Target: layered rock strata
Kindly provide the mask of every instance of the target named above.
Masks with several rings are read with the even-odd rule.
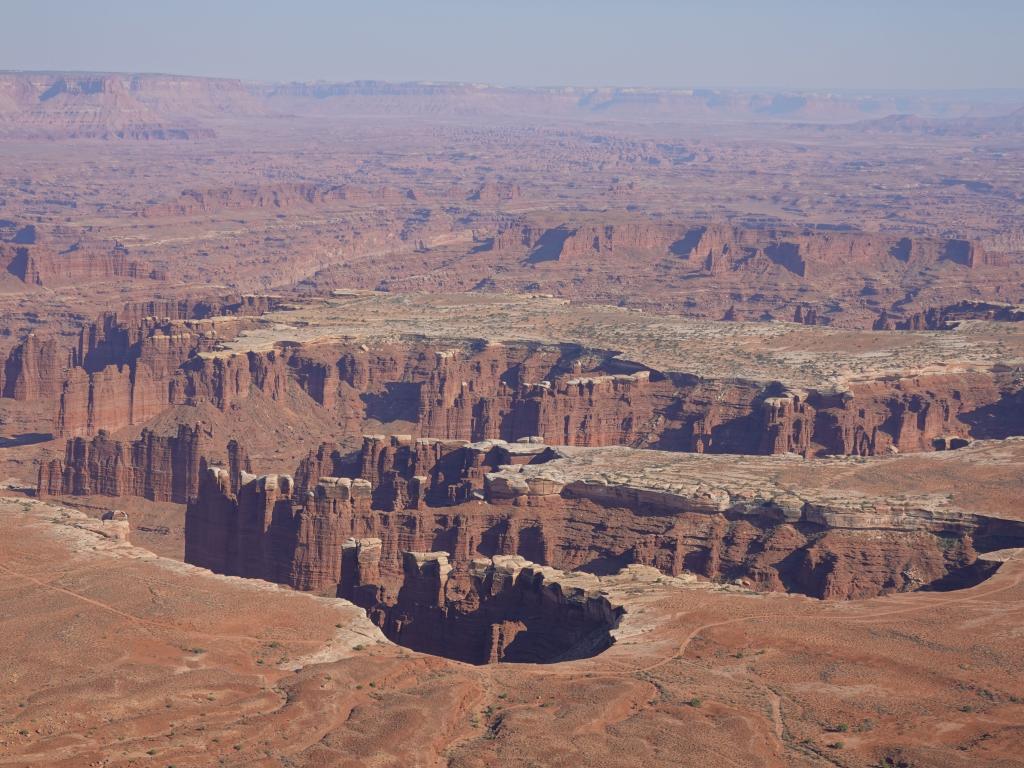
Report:
[[[99,429],[142,423],[174,404],[208,403],[225,412],[255,395],[275,401],[295,400],[324,410],[342,435],[359,435],[366,420],[408,422],[413,436],[475,441],[539,436],[551,444],[587,446],[623,445],[711,453],[778,453],[875,455],[889,451],[930,450],[933,439],[942,435],[995,437],[978,418],[986,409],[1008,407],[1022,383],[1011,370],[1004,374],[965,372],[955,375],[934,374],[853,383],[843,392],[799,390],[738,379],[706,380],[684,373],[665,373],[649,369],[618,373],[612,361],[594,363],[590,351],[507,344],[438,352],[423,344],[393,345],[365,349],[340,345],[291,346],[240,355],[194,355],[178,366],[174,363],[206,338],[190,330],[181,335],[160,331],[147,338],[132,366],[107,367],[91,375],[75,368],[63,385],[57,430],[62,434],[92,434]]]
[[[138,439],[132,442],[114,440],[104,430],[91,439],[79,437],[68,441],[64,457],[45,460],[40,464],[37,492],[40,497],[77,495],[136,496],[154,501],[185,503],[197,496],[200,470],[210,450],[209,438],[200,426],[180,425],[175,435],[158,435],[145,428]]]
[[[210,469],[186,515],[186,559],[217,571],[265,578],[320,592],[344,593],[347,539],[379,538],[380,555],[372,566],[357,558],[386,584],[399,584],[404,572],[403,552],[445,552],[455,570],[466,570],[475,556],[516,555],[559,569],[610,572],[629,564],[649,565],[674,576],[687,571],[720,580],[739,580],[762,589],[792,591],[830,599],[862,598],[884,593],[967,583],[984,575],[976,553],[1024,542],[1024,529],[1019,522],[963,511],[943,497],[882,497],[861,491],[796,491],[774,485],[768,477],[801,461],[789,456],[720,464],[719,458],[613,448],[605,449],[560,449],[566,457],[506,467],[486,474],[483,500],[434,507],[410,495],[400,509],[392,496],[377,497],[386,508],[376,508],[374,484],[364,479],[322,477],[305,495],[296,494],[292,478],[249,479],[235,495],[226,472]]]
[[[252,325],[254,318],[273,305],[273,298],[239,297],[221,300],[151,302],[127,305],[122,312],[102,314],[95,322],[82,327],[75,342],[31,334],[10,352],[0,372],[0,392],[4,397],[39,403],[56,414],[54,432],[63,436],[94,435],[101,430],[114,431],[125,426],[142,424],[160,414],[174,401],[171,391],[176,378],[182,378],[181,367],[200,352],[210,350]]]
[[[273,312],[266,323],[254,316],[274,307],[270,300],[154,306],[104,318],[84,330],[72,349],[31,336],[8,358],[0,388],[8,396],[43,402],[59,395],[55,432],[72,437],[143,424],[175,406],[209,405],[225,413],[260,400],[288,404],[294,412],[312,411],[341,438],[361,435],[368,421],[392,425],[414,436],[473,441],[541,436],[548,444],[591,446],[619,445],[695,452],[877,455],[893,451],[931,450],[937,437],[990,438],[1018,434],[1024,427],[1014,416],[1024,385],[1022,366],[968,329],[889,340],[876,333],[863,338],[819,328],[660,321],[607,308],[591,313],[569,311],[559,302],[477,301],[436,308],[419,296],[392,307],[383,299],[359,297],[312,308]],[[378,317],[403,310],[384,327],[440,328],[429,338],[361,330],[352,313]],[[709,355],[708,343],[723,332],[735,340],[728,349]],[[528,341],[542,321],[555,342]],[[512,339],[484,341],[467,336],[473,329]],[[142,313],[151,308],[192,319],[159,318]],[[615,351],[629,344],[632,360]],[[997,352],[1008,362],[992,363]]]
[[[57,227],[44,233],[31,224],[18,230],[16,236],[8,242],[0,236],[0,264],[11,274],[27,285],[42,287],[51,287],[109,279],[139,279],[166,280],[166,271],[161,267],[148,265],[129,257],[129,251],[122,243],[91,238],[69,228]]]
[[[808,277],[810,271],[844,269],[854,266],[881,268],[896,266],[924,266],[946,261],[973,268],[1001,264],[1001,254],[989,254],[979,242],[957,239],[915,238],[859,232],[825,231],[772,227],[760,228],[740,227],[722,223],[683,227],[641,218],[636,221],[625,221],[602,225],[566,223],[550,227],[525,219],[513,219],[502,226],[490,246],[495,249],[526,249],[528,261],[536,262],[593,258],[603,255],[654,252],[681,257],[700,265],[710,274],[777,265],[800,277]]]
[[[347,541],[343,552],[346,559],[356,560],[351,582],[344,578],[339,591],[367,609],[368,616],[396,643],[423,652],[446,656],[470,663],[519,662],[546,663],[593,656],[612,644],[611,632],[617,625],[625,609],[612,603],[600,587],[600,579],[590,574],[570,574],[532,563],[516,555],[473,559],[465,569],[455,572],[446,552],[402,552],[403,577],[396,591],[383,582],[372,560],[381,556],[381,542],[377,538]]]

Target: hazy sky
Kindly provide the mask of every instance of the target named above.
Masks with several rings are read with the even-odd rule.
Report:
[[[533,85],[763,86],[821,88],[1024,88],[1024,0],[546,0],[365,0],[361,2],[307,0],[0,0],[3,17],[0,68],[167,72],[267,80],[451,80]]]

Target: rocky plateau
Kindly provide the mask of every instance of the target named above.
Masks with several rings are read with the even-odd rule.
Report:
[[[686,765],[1003,768],[1022,764],[1024,672],[1019,613],[1024,586],[1024,92],[895,93],[633,88],[522,88],[463,83],[266,82],[156,74],[4,71],[0,82],[0,631],[7,640],[0,708],[0,766],[208,767]]]

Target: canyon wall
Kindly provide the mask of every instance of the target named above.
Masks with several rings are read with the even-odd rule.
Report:
[[[0,231],[0,262],[9,273],[28,285],[52,287],[108,279],[166,279],[166,272],[159,265],[147,265],[130,257],[127,247],[116,241],[99,239],[85,232],[59,225],[47,228],[26,225],[11,231],[6,237]]]
[[[972,268],[983,266],[1003,266],[1005,258],[1001,253],[989,254],[979,242],[956,239],[905,237],[849,231],[817,231],[812,229],[754,228],[718,223],[687,227],[643,218],[600,225],[567,223],[551,227],[524,217],[503,222],[488,246],[494,250],[526,250],[526,262],[590,260],[603,256],[672,255],[691,261],[710,274],[755,270],[776,265],[801,278],[858,267],[871,269],[914,268],[949,262]]]
[[[112,439],[105,431],[90,439],[79,437],[68,441],[64,457],[45,460],[40,464],[37,493],[39,497],[76,495],[139,496],[153,501],[185,503],[197,496],[200,470],[209,451],[209,438],[199,426],[180,425],[175,436],[160,436],[144,428],[139,439],[130,443]]]
[[[23,401],[42,401],[55,403],[63,388],[67,369],[72,365],[73,351],[59,339],[42,337],[31,332],[24,341],[11,350],[0,372],[0,396]]]
[[[883,311],[873,325],[873,330],[949,330],[958,323],[967,320],[983,320],[1003,322],[1024,322],[1024,307],[988,302],[962,301],[955,304],[943,307],[933,307],[901,317],[893,317]]]
[[[360,435],[365,420],[406,423],[411,435],[473,441],[538,436],[552,444],[591,446],[619,445],[711,453],[776,453],[876,455],[888,451],[931,450],[936,438],[984,436],[979,414],[1012,407],[1020,385],[1011,372],[916,376],[852,384],[845,393],[788,390],[779,385],[735,380],[705,380],[683,373],[666,373],[633,367],[627,372],[609,355],[579,349],[512,344],[435,351],[436,344],[385,345],[371,349],[337,344],[289,345],[267,352],[202,355],[192,353],[206,336],[194,329],[175,335],[160,329],[144,340],[135,364],[121,368],[109,367],[91,374],[76,368],[63,384],[58,425],[60,434],[93,434],[99,429],[142,423],[169,405],[208,402],[225,412],[253,396],[307,403],[336,424],[339,435]]]
[[[272,185],[222,187],[199,190],[195,189],[183,190],[177,198],[146,206],[139,213],[144,218],[190,217],[242,210],[290,210],[348,203],[375,203],[385,205],[406,204],[417,198],[413,190],[390,187],[369,188],[350,185],[334,185],[319,183],[281,183]]]
[[[875,455],[891,450],[930,450],[935,439],[944,436],[969,437],[981,427],[980,413],[1013,407],[1013,398],[1020,385],[1011,374],[933,375],[855,384],[845,393],[791,392],[778,386],[736,381],[699,380],[687,375],[640,370],[633,373],[577,372],[586,364],[573,353],[553,356],[501,346],[468,353],[350,353],[337,364],[341,384],[332,382],[333,367],[295,354],[283,361],[274,356],[249,358],[249,372],[227,360],[222,371],[204,371],[193,391],[203,391],[222,408],[246,394],[246,380],[275,397],[294,380],[319,404],[336,409],[340,428],[349,435],[365,418],[410,421],[414,436],[477,440],[538,436],[552,444],[591,446],[617,445],[712,453],[778,453]],[[404,371],[401,379],[390,373]]]
[[[611,633],[625,610],[601,592],[599,579],[591,574],[571,574],[535,564],[515,555],[473,559],[466,568],[455,570],[445,552],[402,552],[403,575],[399,584],[386,584],[380,576],[381,541],[373,538],[348,540],[343,547],[343,559],[350,562],[338,592],[367,609],[368,616],[396,643],[420,651],[475,664],[502,662],[549,663],[593,656],[613,644]]]
[[[869,329],[883,312],[900,317],[963,300],[1020,301],[1015,275],[1021,270],[1022,255],[985,247],[980,240],[857,230],[841,225],[788,226],[773,219],[726,222],[684,221],[670,215],[649,216],[625,211],[571,214],[562,219],[549,211],[514,214],[493,208],[467,210],[449,213],[446,232],[431,228],[432,237],[402,238],[413,248],[382,265],[368,264],[356,254],[342,262],[320,265],[306,283],[319,293],[336,288],[384,288],[389,291],[531,293],[712,320],[781,321]],[[395,221],[395,231],[405,232],[407,227]]]
[[[120,312],[108,312],[80,328],[76,339],[31,333],[10,351],[0,370],[0,396],[40,404],[40,408],[53,413],[57,435],[96,435],[100,429],[112,431],[153,418],[170,404],[169,387],[179,368],[192,357],[234,337],[253,324],[254,318],[276,305],[272,297],[237,296],[215,299],[157,300],[126,305]]]
[[[0,74],[0,136],[29,139],[176,140],[210,139],[216,134],[212,128],[199,124],[197,118],[232,113],[253,115],[262,111],[240,81],[221,79],[149,74],[9,72]]]
[[[912,500],[875,500],[867,511],[862,496],[805,498],[783,491],[766,497],[744,492],[731,493],[694,484],[692,491],[664,492],[608,483],[569,480],[547,471],[554,453],[529,442],[531,456],[484,474],[484,488],[469,501],[427,503],[452,485],[451,478],[434,467],[417,467],[417,492],[406,495],[399,504],[391,490],[381,495],[368,479],[324,477],[303,493],[290,476],[247,477],[234,494],[227,471],[211,468],[201,478],[198,496],[188,507],[186,519],[186,560],[219,572],[268,579],[303,589],[385,603],[402,582],[407,568],[404,552],[443,552],[456,573],[464,573],[477,556],[515,555],[554,568],[607,574],[631,563],[652,566],[671,576],[687,572],[718,580],[738,580],[760,589],[797,592],[828,599],[852,599],[970,579],[979,566],[973,538],[993,539],[986,531],[999,528],[1001,540],[1024,540],[1024,527]],[[379,444],[364,446],[363,455],[390,455],[384,470],[401,474],[403,443],[397,440],[382,454]],[[379,539],[373,564],[351,561],[349,539]],[[478,458],[460,460],[468,480],[480,458],[499,445],[487,444],[459,448]],[[351,591],[351,569],[367,571],[358,582],[385,585],[385,590]],[[424,445],[422,456],[437,446]]]
[[[739,381],[706,381],[682,374],[667,375],[645,369],[630,373],[586,372],[580,369],[613,365],[579,349],[522,345],[491,345],[438,352],[427,345],[388,345],[372,349],[335,344],[291,345],[263,353],[201,355],[194,351],[237,332],[244,317],[156,324],[137,340],[120,333],[90,336],[77,355],[98,365],[131,349],[131,363],[122,366],[76,367],[61,386],[58,433],[87,437],[101,430],[146,422],[172,405],[209,404],[225,413],[246,408],[251,397],[315,412],[343,438],[360,434],[367,419],[400,424],[411,432],[400,446],[381,439],[367,442],[355,472],[340,469],[349,460],[328,444],[313,451],[296,471],[296,481],[303,492],[314,487],[319,477],[352,474],[373,482],[375,499],[386,508],[405,505],[407,499],[465,501],[481,488],[480,478],[498,459],[474,455],[475,477],[463,463],[471,454],[458,450],[469,441],[537,439],[552,445],[600,447],[618,445],[685,452],[731,454],[871,455],[948,449],[976,438],[995,438],[1024,433],[1021,384],[1013,372],[930,375],[855,383],[843,393],[821,393]],[[30,367],[39,382],[52,382],[55,362]],[[20,392],[27,373],[9,379],[12,393]],[[145,471],[170,473],[173,468],[155,463]],[[493,455],[508,464],[508,449],[495,449]],[[68,466],[81,464],[80,453],[68,453]],[[47,360],[41,351],[32,359]]]

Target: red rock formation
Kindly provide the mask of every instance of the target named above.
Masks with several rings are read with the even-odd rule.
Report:
[[[895,318],[883,311],[873,325],[873,330],[948,330],[965,320],[984,320],[1004,322],[1024,322],[1024,308],[1018,306],[985,302],[962,301],[955,304],[943,307],[932,307],[912,314],[902,319]]]
[[[271,297],[238,296],[218,299],[153,301],[126,305],[120,312],[102,314],[97,320],[81,328],[75,345],[54,337],[45,338],[33,333],[11,350],[0,372],[0,396],[40,403],[58,413],[56,418],[58,434],[94,434],[98,428],[114,429],[151,418],[168,405],[167,388],[178,367],[193,354],[211,349],[217,342],[232,338],[247,326],[249,319],[272,308],[276,300]]]
[[[1020,258],[1003,254],[989,255],[978,242],[934,237],[911,237],[840,229],[712,223],[690,226],[660,218],[614,214],[599,216],[582,215],[560,222],[547,214],[533,213],[515,217],[497,216],[494,222],[474,227],[474,241],[468,254],[455,245],[424,250],[422,271],[393,282],[395,289],[529,291],[609,304],[621,303],[646,309],[719,320],[732,307],[731,318],[755,321],[792,319],[802,304],[800,322],[868,328],[883,307],[890,310],[909,304],[915,308],[933,296],[979,296],[994,300],[1015,295],[992,269],[999,262],[1019,270]],[[372,288],[367,275],[346,266],[332,266],[315,279],[326,287],[358,283]],[[460,270],[443,269],[457,258]],[[927,277],[938,271],[944,276],[937,282]],[[812,321],[801,318],[810,311]]]
[[[126,246],[115,241],[97,239],[87,233],[60,226],[42,230],[34,226],[20,228],[6,243],[0,238],[0,262],[9,272],[26,284],[40,286],[54,286],[116,278],[139,279],[164,279],[165,275],[159,267],[145,265],[130,258]]]
[[[307,183],[283,183],[279,184],[245,187],[232,186],[202,190],[184,189],[176,199],[148,206],[140,214],[147,218],[174,217],[193,217],[226,211],[271,209],[278,210],[290,210],[350,202],[373,202],[397,204],[407,203],[416,196],[410,191],[387,187],[369,189],[351,186]]]
[[[624,254],[636,250],[667,250],[670,240],[670,235],[664,227],[646,221],[606,225],[599,227],[595,226],[579,227],[563,244],[561,256],[568,259],[580,258],[584,259],[593,254],[616,253]]]
[[[341,546],[349,535],[343,524],[370,511],[370,485],[367,481],[336,478],[321,478],[313,490],[299,500],[294,497],[295,487],[292,476],[272,475],[247,480],[236,494],[232,493],[229,471],[210,467],[199,477],[199,495],[187,508],[185,555],[188,562],[222,573],[300,584],[305,589],[320,589],[323,584],[338,584],[341,572]]]
[[[203,355],[244,329],[265,305],[252,301],[219,305],[189,304],[164,307],[178,315],[233,311],[239,314],[183,320],[157,320],[136,309],[126,310],[133,323],[108,316],[82,332],[61,386],[57,433],[87,436],[149,421],[172,406],[209,404],[224,412],[247,408],[250,397],[286,405],[297,412],[316,410],[318,423],[334,424],[339,438],[361,434],[365,420],[406,424],[411,436],[456,440],[514,440],[536,436],[551,444],[585,446],[620,445],[712,453],[776,453],[874,455],[887,452],[932,450],[955,439],[1008,436],[1024,429],[1016,414],[1021,385],[1012,372],[922,376],[853,384],[847,392],[780,392],[779,386],[729,380],[700,380],[682,373],[662,374],[576,348],[517,343],[458,346],[442,352],[429,343],[388,344],[373,348],[341,342],[286,344],[266,352]],[[3,391],[10,396],[46,400],[63,368],[56,346],[29,338],[7,361]],[[394,504],[422,496],[415,471],[386,486],[381,477],[367,475]],[[299,469],[299,489],[312,488],[319,476],[339,474],[329,451]],[[408,458],[408,466],[432,466],[440,457]],[[445,498],[468,498],[466,489],[443,488]]]
[[[471,663],[518,662],[544,663],[593,656],[613,643],[609,631],[616,627],[624,609],[611,603],[594,576],[562,573],[513,556],[474,559],[465,570],[454,571],[445,552],[403,552],[403,576],[398,589],[379,580],[366,580],[375,569],[367,561],[380,555],[379,539],[352,540],[344,552],[357,560],[358,567],[351,569],[353,584],[343,578],[342,587],[395,642],[410,648]]]
[[[404,508],[364,479],[322,477],[308,494],[296,495],[291,477],[252,478],[234,495],[226,471],[211,468],[201,481],[198,498],[189,504],[186,527],[186,560],[220,572],[266,578],[307,590],[332,592],[392,606],[407,569],[404,552],[443,551],[456,570],[466,572],[475,556],[516,555],[564,570],[615,570],[628,563],[648,564],[674,576],[686,571],[721,580],[744,579],[762,589],[795,591],[830,599],[859,598],[922,587],[970,567],[976,557],[971,536],[988,519],[975,516],[958,522],[899,514],[900,525],[890,526],[883,515],[845,528],[844,507],[833,514],[823,507],[791,510],[768,505],[741,511],[719,511],[698,499],[689,502],[615,489],[588,488],[584,497],[573,486],[531,478],[528,484],[507,473],[487,476],[486,502],[450,503],[428,492],[419,499],[406,497]],[[370,441],[363,453],[366,459],[414,455],[405,441]],[[376,539],[371,563],[348,539]],[[353,588],[369,583],[379,585],[368,591]]]
[[[793,322],[808,325],[829,324],[828,318],[820,318],[817,310],[813,307],[805,307],[799,304],[794,311]]]
[[[315,451],[311,451],[300,461],[295,473],[294,478],[298,493],[304,494],[313,490],[321,477],[331,477],[354,476],[356,460],[342,455],[338,445],[332,442],[325,442],[320,444]]]
[[[513,182],[488,180],[472,190],[466,199],[471,201],[492,204],[517,201],[521,196],[521,191],[518,185]]]
[[[672,252],[703,264],[726,265],[735,271],[757,262],[762,256],[800,277],[809,277],[809,269],[825,271],[855,265],[878,267],[890,266],[897,262],[914,265],[934,264],[944,260],[970,267],[988,265],[981,244],[960,240],[946,240],[931,238],[902,238],[858,232],[823,232],[811,230],[765,229],[741,228],[723,224],[712,224],[689,229],[672,246]]]
[[[31,332],[23,342],[11,351],[0,373],[0,393],[5,397],[28,402],[43,401],[53,403],[62,390],[65,372],[71,363],[71,353],[57,338],[42,338]]]
[[[180,425],[175,436],[161,436],[144,429],[139,439],[131,443],[115,440],[103,431],[90,440],[80,437],[68,441],[64,459],[54,458],[39,465],[38,496],[86,495],[137,496],[155,501],[185,503],[197,496],[200,471],[204,456],[208,454],[208,441],[201,427]]]
[[[214,130],[197,123],[196,115],[219,113],[228,108],[250,114],[260,110],[239,81],[159,75],[91,74],[87,73],[6,73],[0,76],[0,89],[6,97],[0,111],[0,135],[38,139],[172,140],[212,138]]]
[[[252,468],[249,456],[244,447],[236,440],[232,439],[227,443],[228,468],[231,492],[236,493],[242,485],[244,476],[252,474]],[[198,488],[198,475],[195,479],[195,487]]]
[[[144,317],[137,325],[107,319],[100,328],[91,327],[83,331],[73,360],[79,364],[69,370],[62,385],[57,420],[57,432],[61,435],[91,435],[102,429],[115,430],[125,426],[144,423],[162,412],[172,403],[186,402],[199,379],[190,379],[184,366],[199,353],[210,350],[222,341],[231,339],[251,324],[247,315],[228,315],[196,320],[160,320]],[[215,384],[224,383],[214,372]]]
[[[761,405],[763,418],[760,454],[792,453],[807,455],[810,451],[815,422],[815,410],[806,401],[807,393],[788,391],[779,396],[765,398]]]
[[[1013,407],[1006,399],[1002,387],[1013,385],[985,375],[966,374],[925,376],[889,382],[866,383],[852,387],[850,393],[837,400],[824,397],[813,400],[816,411],[814,441],[826,447],[828,453],[852,455],[878,455],[895,448],[898,452],[932,450],[934,439],[943,436],[969,437],[979,426],[976,414],[991,404],[1003,402],[1009,415]]]
[[[158,328],[168,329],[172,321],[209,321],[205,324],[199,323],[183,326],[209,334],[219,332],[226,338],[237,332],[227,323],[216,321],[222,317],[240,318],[258,316],[277,307],[278,301],[275,297],[243,295],[200,299],[158,300],[125,304],[120,311],[104,313],[93,322],[80,328],[78,346],[74,351],[73,364],[94,372],[108,365],[127,364],[133,357],[132,346],[140,344]],[[197,347],[195,351],[204,351],[211,347],[207,345]],[[245,323],[238,323],[240,331]]]
[[[390,345],[370,350],[341,344],[289,345],[267,352],[199,357],[192,353],[226,333],[222,325],[208,331],[187,320],[186,325],[157,327],[135,347],[138,356],[126,367],[109,366],[89,375],[81,368],[72,369],[63,388],[58,428],[62,434],[89,434],[145,421],[172,404],[210,403],[222,411],[241,406],[254,392],[270,400],[323,409],[325,417],[336,422],[339,436],[360,435],[365,419],[408,423],[411,435],[473,441],[538,436],[553,444],[589,446],[626,445],[698,452],[745,453],[792,451],[803,453],[873,455],[890,450],[930,450],[931,440],[942,435],[972,437],[980,407],[1012,407],[1012,392],[1020,386],[1009,376],[967,373],[955,376],[928,376],[855,385],[844,395],[808,391],[791,410],[774,400],[778,387],[735,381],[700,381],[682,374],[665,375],[648,369],[614,374],[601,365],[583,375],[581,351],[513,344],[435,352],[426,344]]]

